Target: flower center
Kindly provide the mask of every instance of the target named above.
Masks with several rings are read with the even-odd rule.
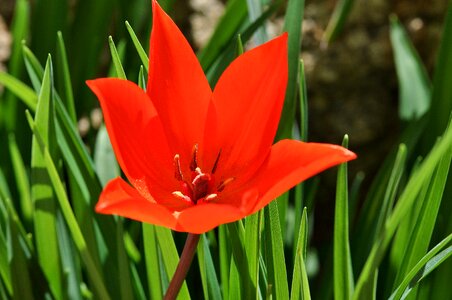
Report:
[[[218,198],[218,193],[223,191],[226,186],[235,179],[232,177],[225,180],[216,185],[214,173],[215,173],[222,152],[220,151],[214,163],[214,165],[210,173],[204,173],[198,165],[198,143],[193,148],[191,161],[189,166],[190,172],[190,180],[188,180],[182,171],[180,161],[180,155],[176,154],[174,158],[174,166],[175,170],[174,174],[175,178],[179,181],[181,188],[179,191],[174,191],[172,194],[176,197],[192,204],[196,204],[204,202],[212,201]]]

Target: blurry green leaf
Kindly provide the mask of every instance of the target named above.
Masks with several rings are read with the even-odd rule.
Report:
[[[101,183],[104,187],[108,181],[116,177],[120,176],[120,171],[107,131],[105,126],[101,126],[98,132],[96,139],[94,155],[94,163],[97,174]]]
[[[299,72],[298,76],[299,86],[298,85],[299,90],[300,106],[300,120],[301,118],[300,127],[300,140],[307,142],[308,138],[308,111],[307,90],[306,81],[304,68],[304,64],[303,60],[299,60]]]
[[[239,29],[240,26],[243,22],[247,14],[247,6],[245,0],[230,0],[228,2],[223,15],[216,27],[211,37],[205,47],[198,53],[198,59],[205,72],[210,68],[223,49],[227,47],[228,43],[233,39]]]
[[[391,300],[400,299],[405,299],[415,286],[443,262],[452,255],[452,246],[447,247],[445,250],[441,251],[444,247],[448,245],[452,239],[452,233],[438,244],[423,257],[417,263],[410,271],[405,277],[400,285],[396,288],[394,292],[389,299]]]
[[[430,104],[430,84],[425,70],[418,55],[407,34],[398,20],[396,16],[391,16],[391,28],[390,33],[391,41],[394,52],[395,65],[399,81],[399,115],[401,119],[406,120],[414,119],[418,118],[428,111]]]
[[[277,135],[277,139],[288,138],[292,136],[292,131],[294,123],[297,98],[297,90],[298,88],[297,79],[299,71],[299,60],[302,36],[302,21],[304,13],[304,0],[289,0],[284,21],[284,26],[283,31],[288,32],[288,80],[284,104]]]
[[[22,47],[23,56],[25,64],[26,69],[32,84],[33,88],[36,92],[39,92],[41,86],[41,82],[43,77],[44,72],[44,68],[42,66],[39,61],[30,49],[26,46],[25,42],[23,42]]]
[[[332,15],[328,23],[328,25],[325,31],[323,39],[328,43],[332,42],[342,30],[345,23],[347,19],[354,4],[354,0],[338,0]]]
[[[303,210],[301,219],[301,223],[299,229],[295,255],[294,260],[292,283],[291,289],[290,300],[307,300],[311,299],[308,279],[305,262],[306,262],[306,253],[308,232],[307,215],[307,211],[306,206]]]
[[[22,216],[27,224],[31,224],[33,217],[33,204],[31,199],[29,177],[28,179],[27,170],[17,145],[14,134],[10,134],[8,139],[9,145],[9,149],[14,172],[18,190],[20,195],[20,200]]]
[[[155,229],[157,237],[158,242],[161,250],[166,272],[168,275],[169,279],[171,279],[177,267],[179,261],[179,257],[172,235],[171,230],[156,225]],[[184,281],[178,296],[181,299],[190,299],[190,297],[187,286],[186,282]],[[166,294],[166,286],[164,292]]]
[[[258,18],[262,13],[262,8],[263,4],[262,1],[258,0],[246,0],[247,5],[248,9],[248,15],[251,22],[253,22],[258,19]],[[262,27],[258,28],[254,34],[253,38],[253,42],[254,42],[256,46],[265,43],[268,39],[265,29],[265,26],[260,26]]]
[[[129,267],[129,260],[126,253],[124,245],[124,239],[123,220],[119,219],[116,223],[117,227],[116,235],[117,254],[119,273],[121,277],[120,277],[118,281],[120,286],[120,299],[133,299],[133,291],[131,277]]]
[[[226,225],[220,225],[218,229],[219,251],[220,278],[220,282],[222,283],[222,291],[223,299],[229,299],[229,286],[228,282],[229,278],[229,271],[231,263],[231,256],[230,243],[227,237],[227,232]]]
[[[33,138],[31,165],[32,169],[31,178],[31,195],[34,206],[34,229],[37,249],[37,253],[40,265],[50,285],[53,295],[57,298],[62,297],[63,289],[63,282],[62,273],[56,228],[56,202],[50,178],[46,170],[46,163],[41,152],[36,138]],[[55,152],[55,140],[53,87],[53,79],[51,59],[49,55],[46,65],[36,111],[35,120],[36,127],[41,133],[42,138],[45,143],[49,145],[49,150],[53,155]]]
[[[130,25],[128,21],[126,21],[125,24],[129,34],[136,49],[141,60],[141,62],[147,73],[148,71],[149,63],[149,59],[144,49],[138,39],[135,33]]]
[[[35,92],[26,85],[19,80],[12,76],[7,73],[0,71],[0,83],[3,85],[14,94],[24,102],[32,111],[36,111],[37,96]]]
[[[428,130],[424,134],[425,141],[423,142],[427,150],[434,144],[437,136],[441,135],[446,128],[452,111],[452,86],[449,81],[452,77],[452,39],[450,38],[452,35],[452,2],[449,2],[443,30],[441,44],[439,49],[439,53],[433,78],[433,83],[431,107],[429,113],[429,121],[427,126]]]
[[[150,224],[142,223],[143,235],[143,239],[145,258],[147,277],[150,299],[153,300],[161,300],[163,293],[161,283],[161,275],[159,267],[159,261],[155,226]]]
[[[214,263],[210,252],[209,245],[208,241],[205,234],[202,234],[197,249],[198,264],[200,269],[202,284],[204,292],[204,299],[217,299],[221,300],[222,298],[220,287],[216,274]]]
[[[348,174],[347,169],[347,163],[343,163],[339,167],[337,178],[336,193],[336,202],[334,222],[334,298],[346,300],[350,299],[353,292],[354,283],[353,282],[353,275],[349,241],[349,227],[348,204],[348,182],[347,178]],[[348,136],[345,134],[342,145],[344,148],[348,148]]]
[[[58,81],[59,85],[58,89],[64,96],[62,98],[69,115],[74,123],[78,122],[77,121],[74,99],[70,74],[67,55],[62,33],[59,31],[57,34],[57,70],[58,78],[62,78]]]

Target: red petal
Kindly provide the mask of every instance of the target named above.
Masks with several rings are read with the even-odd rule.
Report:
[[[166,139],[159,119],[153,106],[146,93],[133,83],[123,80],[110,78],[87,81],[88,85],[98,98],[101,105],[110,139],[119,164],[129,180],[140,192],[145,198],[154,198],[161,202],[165,202],[169,199],[173,200],[171,192],[179,187],[173,175],[173,159],[169,153]]]
[[[181,155],[181,160],[190,160],[192,147],[197,143],[201,143],[204,132],[204,128],[207,109],[211,96],[211,90],[203,71],[192,49],[180,31],[171,19],[161,8],[155,0],[153,0],[153,26],[150,44],[150,58],[148,86],[147,91],[156,108],[161,119],[172,151]]]
[[[139,221],[167,227],[174,228],[176,223],[175,217],[173,216],[172,212],[163,206],[152,202],[142,197],[139,193],[120,178],[116,178],[109,182],[101,194],[95,209],[97,213],[118,215]]]
[[[265,206],[271,201],[293,187],[300,182],[330,167],[357,158],[354,153],[342,147],[336,145],[313,143],[305,143],[293,140],[283,140],[273,145],[268,159],[256,173],[257,176],[247,184],[250,189],[258,188],[260,194],[260,198],[250,214],[259,210]]]
[[[217,136],[216,146],[222,149],[220,161],[218,165],[219,172],[225,176],[236,176],[246,170],[253,173],[250,169],[251,163],[259,167],[260,163],[256,163],[256,159],[264,160],[272,144],[278,124],[284,100],[287,81],[288,68],[287,55],[287,33],[247,52],[236,59],[225,71],[219,80],[213,93],[213,100],[218,120],[216,132],[209,132],[208,137]],[[209,150],[215,154],[216,150]],[[229,170],[221,170],[225,167]]]

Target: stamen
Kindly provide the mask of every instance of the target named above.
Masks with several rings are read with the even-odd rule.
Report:
[[[235,180],[234,176],[229,178],[221,182],[217,188],[218,193],[219,192],[222,192],[226,186],[227,185],[231,183],[231,182]]]
[[[179,199],[187,202],[191,204],[193,204],[190,198],[190,197],[187,196],[182,193],[183,192],[177,191],[175,191],[171,193],[175,196],[175,197]]]
[[[214,193],[212,194],[210,194],[203,198],[199,200],[198,200],[197,204],[199,204],[215,201],[218,197],[218,195]]]
[[[209,175],[204,173],[201,173],[196,176],[192,182],[193,190],[193,197],[192,199],[196,204],[197,200],[198,200],[204,197],[208,194],[209,188],[209,184],[211,179]]]
[[[198,144],[195,144],[192,151],[192,160],[190,164],[190,169],[191,171],[195,171],[195,170],[198,166],[197,156],[198,150]]]
[[[221,148],[218,154],[214,163],[214,165],[212,169],[211,173],[214,174],[217,168],[218,163],[221,153]]]
[[[180,162],[180,158],[179,154],[176,154],[174,158],[174,164],[175,170],[174,174],[175,178],[179,181],[182,181],[183,179],[183,175],[181,169]]]

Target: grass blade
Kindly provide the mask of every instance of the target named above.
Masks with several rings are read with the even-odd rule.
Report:
[[[328,43],[334,40],[337,36],[342,30],[345,23],[349,15],[354,3],[354,0],[339,0],[336,5],[336,6],[325,31],[323,39]]]
[[[144,247],[146,268],[150,300],[161,300],[163,293],[161,283],[161,274],[159,266],[159,260],[155,227],[155,226],[150,224],[142,223],[143,235],[143,241]]]
[[[129,34],[136,49],[141,60],[141,62],[147,73],[148,71],[149,63],[149,59],[144,49],[138,39],[136,35],[128,21],[126,21],[125,24]]]
[[[127,79],[127,78],[122,65],[121,63],[121,59],[119,55],[112,37],[110,36],[109,35],[108,42],[109,40],[109,45],[112,58],[113,64],[115,68],[117,77],[123,79]]]
[[[20,99],[28,106],[31,111],[35,111],[36,109],[37,98],[37,94],[30,88],[25,84],[11,75],[7,73],[0,71],[0,83],[11,92]]]
[[[220,287],[216,274],[213,260],[210,252],[209,245],[207,238],[205,234],[202,234],[197,249],[198,264],[200,269],[201,277],[204,293],[204,297],[206,300],[211,299],[217,299],[221,300],[222,298]]]
[[[405,277],[399,286],[395,290],[389,299],[392,300],[405,299],[414,287],[423,279],[437,267],[449,257],[452,255],[452,246],[447,247],[445,250],[441,251],[444,247],[448,245],[452,239],[452,233],[438,244],[424,256],[418,262],[410,271]]]
[[[292,136],[292,132],[295,116],[297,97],[297,88],[298,90],[297,78],[299,74],[299,58],[302,36],[302,21],[304,13],[304,0],[289,0],[284,21],[284,26],[283,31],[288,32],[288,81],[283,109],[277,135],[277,139],[287,138]]]
[[[259,259],[260,239],[261,227],[260,229],[262,210],[256,213],[247,217],[245,221],[245,252],[246,254],[251,283],[253,288],[248,290],[249,294],[245,295],[245,299],[258,299],[259,295],[258,291],[259,267]]]
[[[336,199],[336,204],[334,222],[334,298],[340,300],[346,300],[350,299],[353,292],[353,277],[352,264],[350,252],[349,235],[348,197],[347,163],[343,163],[339,167],[337,178]],[[348,136],[345,134],[343,141],[342,146],[348,149]]]

